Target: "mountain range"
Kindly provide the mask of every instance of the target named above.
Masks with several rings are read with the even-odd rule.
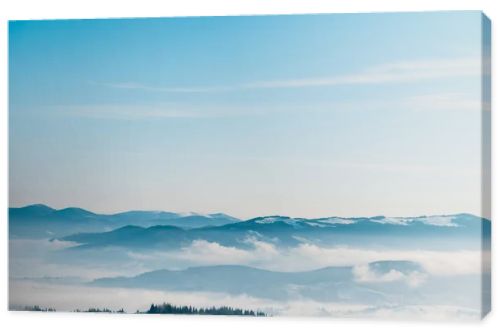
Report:
[[[294,219],[287,217],[269,217],[259,218],[217,226],[209,226],[188,229],[167,225],[159,225],[146,228],[132,225],[128,225],[108,232],[88,233],[78,233],[59,238],[64,241],[70,241],[79,244],[78,248],[90,248],[116,246],[130,249],[147,248],[175,249],[189,246],[194,240],[202,240],[219,244],[228,247],[236,247],[242,249],[252,249],[256,240],[274,244],[279,247],[287,247],[296,246],[302,243],[314,244],[318,246],[346,245],[357,246],[389,247],[396,246],[400,248],[413,247],[422,247],[424,242],[427,248],[436,248],[440,249],[458,245],[466,248],[471,243],[476,243],[480,241],[480,234],[484,226],[490,224],[476,217],[467,215],[458,215],[451,218],[452,224],[440,225],[428,224],[419,219],[411,220],[404,224],[384,223],[379,222],[383,218],[359,218],[348,224],[344,223],[321,223],[322,219]]]
[[[194,213],[184,214],[161,211],[131,211],[113,214],[98,214],[79,208],[69,208],[58,210],[42,205],[31,205],[24,208],[9,208],[9,232],[11,238],[49,238],[78,243],[80,248],[89,248],[115,246],[129,248],[158,248],[171,249],[187,246],[195,240],[205,240],[227,246],[234,246],[240,248],[252,248],[252,240],[266,241],[281,246],[291,246],[306,242],[322,245],[342,244],[372,246],[382,245],[389,246],[419,246],[424,239],[427,247],[446,248],[451,243],[455,244],[460,243],[466,247],[468,242],[477,242],[481,240],[480,235],[490,239],[491,225],[489,220],[468,214],[443,215],[412,217],[387,217],[383,216],[347,218],[343,217],[331,217],[311,219],[280,216],[258,217],[243,221],[222,213],[203,215]]]

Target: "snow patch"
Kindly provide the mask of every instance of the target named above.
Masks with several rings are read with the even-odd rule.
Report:
[[[441,226],[455,227],[459,226],[455,223],[453,223],[454,216],[428,216],[430,217],[421,218],[417,219],[425,224],[430,225]]]
[[[335,217],[328,217],[330,218],[325,218],[317,220],[317,221],[321,223],[332,224],[351,224],[355,223],[355,220],[351,219]]]

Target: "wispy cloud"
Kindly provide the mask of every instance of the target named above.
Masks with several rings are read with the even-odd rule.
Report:
[[[197,86],[157,86],[134,82],[114,83],[93,83],[100,85],[117,89],[138,90],[162,93],[221,93],[234,91],[264,89],[275,89],[353,85],[387,84],[392,83],[405,83],[446,78],[469,76],[479,76],[481,72],[480,58],[463,58],[461,59],[421,60],[411,61],[404,61],[378,65],[361,71],[347,74],[318,77],[308,77],[277,80],[266,80],[229,85]]]
[[[245,86],[249,88],[281,88],[348,85],[373,84],[396,83],[405,83],[433,79],[465,76],[480,75],[480,66],[479,59],[454,59],[452,60],[412,61],[400,62],[385,64],[366,69],[356,73],[337,76],[277,81],[270,81],[251,83]]]
[[[68,115],[88,118],[105,119],[135,120],[148,119],[179,118],[198,118],[202,119],[209,118],[230,117],[246,115],[256,115],[284,113],[359,112],[375,112],[389,110],[400,110],[416,112],[426,112],[443,111],[462,112],[479,111],[481,107],[480,97],[475,97],[468,94],[453,92],[444,92],[440,94],[423,94],[392,99],[355,100],[347,102],[313,103],[288,105],[286,101],[272,104],[263,103],[254,105],[228,104],[224,103],[218,104],[203,104],[181,103],[135,104],[131,105],[123,104],[64,105],[47,107],[50,111],[60,115]]]
[[[481,99],[478,95],[474,98],[465,96],[463,94],[451,93],[441,93],[439,94],[427,94],[417,95],[406,99],[407,109],[419,111],[420,110],[430,110],[446,111],[450,110],[457,111],[468,111],[472,110],[479,111],[481,107]]]
[[[255,115],[272,112],[280,112],[297,110],[297,108],[288,108],[284,106],[267,107],[224,104],[205,104],[201,105],[187,102],[185,103],[154,103],[132,104],[96,104],[74,105],[62,105],[46,107],[56,115],[63,116],[73,116],[97,119],[132,120],[186,118],[198,118],[203,119],[210,118],[229,117],[245,115]]]
[[[132,90],[140,90],[153,92],[168,93],[212,93],[230,91],[237,89],[235,86],[203,86],[181,87],[168,87],[149,85],[131,82],[124,82],[122,83],[92,83],[95,84],[112,88]]]

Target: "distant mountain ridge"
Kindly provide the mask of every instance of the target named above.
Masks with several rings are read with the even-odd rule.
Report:
[[[109,214],[100,214],[92,212],[88,210],[77,207],[69,207],[61,209],[55,209],[43,204],[34,204],[20,207],[9,208],[9,215],[13,215],[15,217],[48,217],[54,218],[54,216],[67,217],[74,219],[85,218],[106,218],[110,219],[117,218],[121,219],[150,220],[155,220],[179,218],[192,217],[201,217],[217,219],[224,219],[230,221],[239,221],[241,220],[223,213],[203,214],[194,212],[184,213],[178,213],[156,210],[133,210]]]
[[[206,214],[191,213],[187,214],[162,211],[155,211],[139,210],[122,212],[111,214],[99,214],[81,208],[71,207],[58,210],[42,204],[36,204],[17,208],[9,208],[9,232],[12,237],[47,238],[58,237],[74,233],[91,232],[103,232],[119,228],[128,225],[147,227],[158,225],[178,226],[184,228],[195,228],[205,226],[217,226],[240,221],[239,219],[222,213]]]
[[[192,217],[202,217],[210,219],[221,219],[232,222],[238,222],[242,221],[259,223],[264,224],[281,221],[285,221],[298,223],[303,222],[322,224],[350,224],[364,220],[369,220],[384,224],[399,224],[403,225],[417,221],[427,224],[434,225],[452,226],[450,220],[460,216],[465,217],[481,218],[471,214],[465,213],[442,215],[438,215],[407,217],[388,217],[384,216],[358,217],[341,217],[335,216],[316,218],[305,218],[274,215],[276,216],[262,216],[244,220],[223,213],[203,214],[195,212],[179,213],[157,210],[132,210],[109,214],[101,214],[77,207],[69,207],[61,209],[55,209],[43,204],[34,204],[21,207],[13,207],[9,208],[9,216],[14,219],[19,218],[31,217],[46,218],[55,218],[59,217],[73,219],[98,219],[121,220],[129,220],[137,222],[178,219]]]
[[[234,295],[244,294],[256,297],[282,300],[306,297],[315,300],[346,301],[357,295],[361,294],[374,302],[386,302],[391,297],[380,292],[388,293],[391,291],[377,282],[376,284],[357,282],[357,278],[352,266],[325,267],[320,269],[296,272],[284,272],[261,269],[239,265],[215,265],[213,266],[192,267],[182,270],[157,270],[130,277],[122,277],[102,278],[92,281],[89,285],[105,287],[136,288],[170,291],[199,291],[228,293]],[[390,273],[396,272],[402,275],[425,275],[425,270],[417,263],[409,261],[379,261],[366,264],[368,268],[381,277]],[[399,284],[392,284],[393,291],[406,291],[410,289],[404,281]]]

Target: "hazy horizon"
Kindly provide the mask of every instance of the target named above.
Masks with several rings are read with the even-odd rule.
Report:
[[[204,212],[197,210],[183,211],[179,211],[168,209],[151,209],[131,208],[115,211],[104,211],[94,210],[90,208],[74,205],[59,207],[43,203],[29,203],[24,205],[14,206],[9,206],[9,208],[21,208],[38,205],[42,205],[56,210],[60,210],[72,208],[78,208],[98,214],[109,215],[118,214],[120,213],[137,211],[168,212],[179,214],[190,214],[194,215],[197,214],[202,215],[219,214],[219,213],[228,215],[234,218],[242,220],[268,216],[282,216],[294,218],[305,218],[309,219],[333,217],[346,218],[374,217],[383,216],[396,218],[401,217],[414,217],[437,216],[451,216],[463,214],[467,214],[474,215],[474,214],[467,212],[445,212],[437,214],[422,214],[411,216],[389,216],[382,213],[371,215],[362,216],[358,215],[350,216],[341,216],[334,214],[323,216],[294,216],[283,214],[273,214],[257,216],[241,217],[222,211]],[[477,215],[477,217],[489,219],[489,217],[484,217]]]

